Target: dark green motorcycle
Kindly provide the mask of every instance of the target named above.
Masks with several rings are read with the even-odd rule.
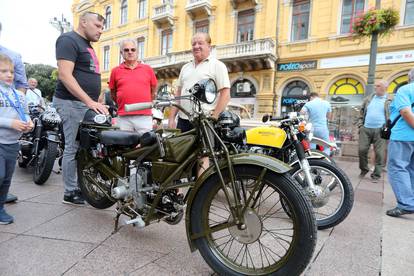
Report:
[[[183,133],[175,129],[159,130],[141,135],[117,130],[111,127],[109,118],[89,110],[79,128],[80,148],[77,155],[79,185],[88,203],[96,208],[103,209],[117,203],[116,232],[120,214],[129,217],[126,223],[141,227],[162,220],[170,224],[180,223],[185,211],[187,238],[192,251],[199,250],[206,262],[220,275],[298,275],[305,269],[311,258],[316,244],[316,223],[312,208],[302,189],[289,175],[291,167],[273,158],[263,155],[251,153],[238,154],[236,149],[231,147],[231,143],[246,137],[242,128],[222,129],[217,121],[201,112],[201,103],[213,103],[218,92],[214,80],[202,80],[191,89],[191,96],[179,97],[194,102],[192,115],[174,100],[158,100],[153,103],[142,103],[126,106],[127,111],[175,106],[188,116],[194,126],[193,130]],[[198,159],[209,156],[211,166],[198,178],[193,177],[198,168]],[[184,196],[179,190],[186,191]],[[287,206],[290,213],[285,212]]]

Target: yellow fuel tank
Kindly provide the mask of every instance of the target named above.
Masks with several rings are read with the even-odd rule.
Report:
[[[258,127],[246,130],[247,144],[252,145],[256,145],[280,148],[282,147],[287,137],[285,131],[280,128],[275,127],[271,126],[266,126],[262,127]]]

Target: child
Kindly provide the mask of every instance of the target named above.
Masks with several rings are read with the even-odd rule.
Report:
[[[28,114],[28,108],[25,99],[25,95],[12,87],[14,76],[14,67],[12,61],[8,56],[0,54],[0,224],[9,224],[13,222],[14,218],[5,211],[4,205],[11,182],[11,179],[14,171],[19,148],[18,140],[22,132],[30,131],[34,126]]]

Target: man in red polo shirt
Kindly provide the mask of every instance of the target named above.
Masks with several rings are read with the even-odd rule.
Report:
[[[143,133],[152,130],[152,114],[151,109],[130,112],[126,112],[124,108],[125,104],[130,104],[144,102],[149,102],[155,99],[157,80],[155,75],[151,67],[138,61],[137,45],[134,39],[128,39],[121,42],[121,53],[124,59],[123,63],[112,69],[110,77],[109,86],[113,100],[118,104],[118,113],[117,124],[121,130],[133,131]]]

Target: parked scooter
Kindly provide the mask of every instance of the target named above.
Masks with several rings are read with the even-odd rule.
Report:
[[[227,141],[241,143],[245,135],[242,129],[223,132],[215,120],[201,111],[201,103],[213,103],[217,94],[217,87],[212,79],[198,82],[190,91],[191,95],[179,97],[193,102],[195,111],[190,113],[174,100],[162,100],[149,103],[126,105],[125,110],[130,111],[174,106],[186,114],[195,128],[183,133],[176,129],[162,129],[148,132],[142,135],[113,129],[107,116],[88,110],[79,128],[80,149],[77,154],[79,186],[87,202],[96,208],[103,209],[117,204],[115,230],[117,230],[119,217],[123,215],[128,217],[126,224],[144,227],[161,220],[171,224],[177,224],[185,214],[187,238],[192,251],[198,249],[209,266],[220,275],[298,275],[305,269],[311,258],[316,243],[316,224],[311,205],[303,190],[288,174],[291,167],[278,160],[264,155],[251,153],[237,154],[228,150]],[[198,159],[209,157],[212,164],[196,179],[192,169],[198,166]],[[179,188],[186,192],[185,196],[177,192]]]
[[[245,152],[252,152],[265,154],[276,158],[290,164],[294,168],[289,172],[304,188],[310,198],[316,214],[318,229],[324,229],[332,227],[343,221],[348,215],[352,209],[354,198],[352,185],[345,172],[332,163],[327,161],[327,157],[316,152],[311,151],[307,134],[311,127],[302,117],[291,117],[272,118],[269,116],[264,116],[263,121],[278,121],[277,125],[269,125],[250,129],[246,131],[247,141],[247,145],[243,147]]]

